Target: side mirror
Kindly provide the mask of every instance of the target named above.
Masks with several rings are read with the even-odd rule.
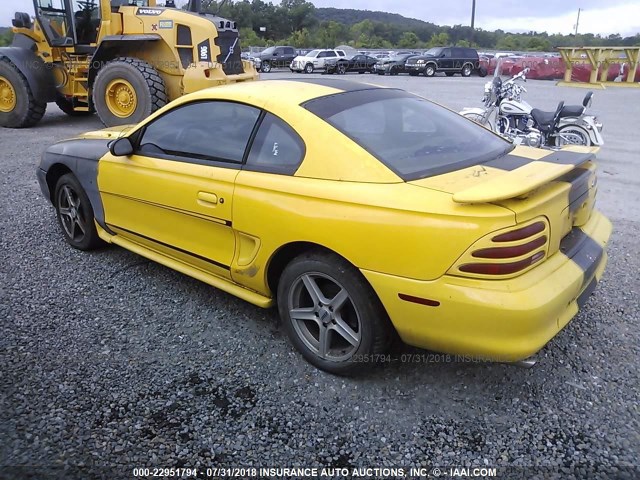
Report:
[[[117,157],[128,156],[132,155],[134,153],[134,149],[132,144],[128,137],[122,137],[112,141],[107,145],[111,154]]]

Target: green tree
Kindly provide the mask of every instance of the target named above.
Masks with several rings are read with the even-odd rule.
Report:
[[[5,46],[7,46],[11,44],[13,39],[13,32],[9,29],[8,29],[4,32],[0,32],[0,47]]]
[[[449,45],[449,37],[447,33],[443,32],[441,33],[432,35],[426,46],[429,48],[440,46],[445,46]]]
[[[512,34],[508,34],[498,40],[496,47],[499,50],[518,50],[522,48],[518,37]]]
[[[259,37],[257,33],[253,29],[246,27],[242,27],[244,28],[240,28],[239,35],[240,35],[241,45],[246,46],[265,46],[266,42],[264,38]]]
[[[293,32],[312,27],[317,21],[315,17],[315,6],[311,3],[304,0],[282,0],[280,3],[279,13],[287,17],[291,31]]]
[[[402,48],[416,48],[420,41],[417,35],[413,32],[404,32],[397,45]]]

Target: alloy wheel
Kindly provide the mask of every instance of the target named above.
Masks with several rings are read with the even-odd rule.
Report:
[[[289,290],[288,301],[289,317],[296,334],[309,350],[318,357],[324,360],[338,362],[350,359],[360,346],[361,340],[362,325],[360,315],[349,295],[348,291],[337,281],[328,275],[318,272],[309,272],[301,275],[296,279]]]
[[[57,201],[58,211],[59,211],[61,223],[66,234],[71,240],[78,242],[82,241],[87,232],[88,226],[83,204],[77,192],[69,185],[64,185],[59,191]]]

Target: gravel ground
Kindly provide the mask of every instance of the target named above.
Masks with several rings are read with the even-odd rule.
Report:
[[[497,466],[499,478],[532,477],[531,466],[539,467],[539,474],[581,478],[637,478],[640,440],[638,355],[640,346],[638,179],[637,166],[637,114],[624,108],[639,101],[640,91],[611,89],[596,93],[594,108],[604,121],[607,144],[600,155],[601,179],[599,205],[614,221],[615,232],[609,248],[610,262],[604,279],[582,312],[539,355],[539,364],[528,370],[507,365],[455,362],[398,344],[394,349],[396,361],[381,366],[365,377],[353,379],[334,377],[311,368],[289,345],[273,311],[263,310],[114,246],[91,254],[74,251],[63,242],[50,207],[40,194],[33,172],[43,149],[55,141],[99,126],[97,119],[68,119],[51,104],[43,122],[32,130],[0,130],[0,300],[0,434],[0,478],[53,478],[54,465],[62,478],[133,478],[132,467],[136,467],[291,466],[360,467]],[[397,84],[457,109],[478,104],[484,79],[387,77],[357,76],[352,79]],[[530,104],[552,108],[559,98],[578,101],[584,90],[558,88],[547,82],[528,82]],[[406,363],[401,360],[413,353],[421,355]]]

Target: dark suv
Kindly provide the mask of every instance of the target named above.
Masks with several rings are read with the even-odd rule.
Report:
[[[274,46],[265,49],[255,57],[260,60],[261,64],[260,68],[262,72],[268,73],[273,68],[289,67],[290,64],[297,55],[296,50],[290,46]]]
[[[429,77],[433,76],[437,72],[444,72],[448,77],[458,73],[465,77],[470,76],[472,72],[477,71],[479,67],[479,59],[477,51],[471,48],[457,47],[435,47],[427,51],[424,55],[414,56],[407,61],[404,69],[412,75],[417,75],[421,73]]]

